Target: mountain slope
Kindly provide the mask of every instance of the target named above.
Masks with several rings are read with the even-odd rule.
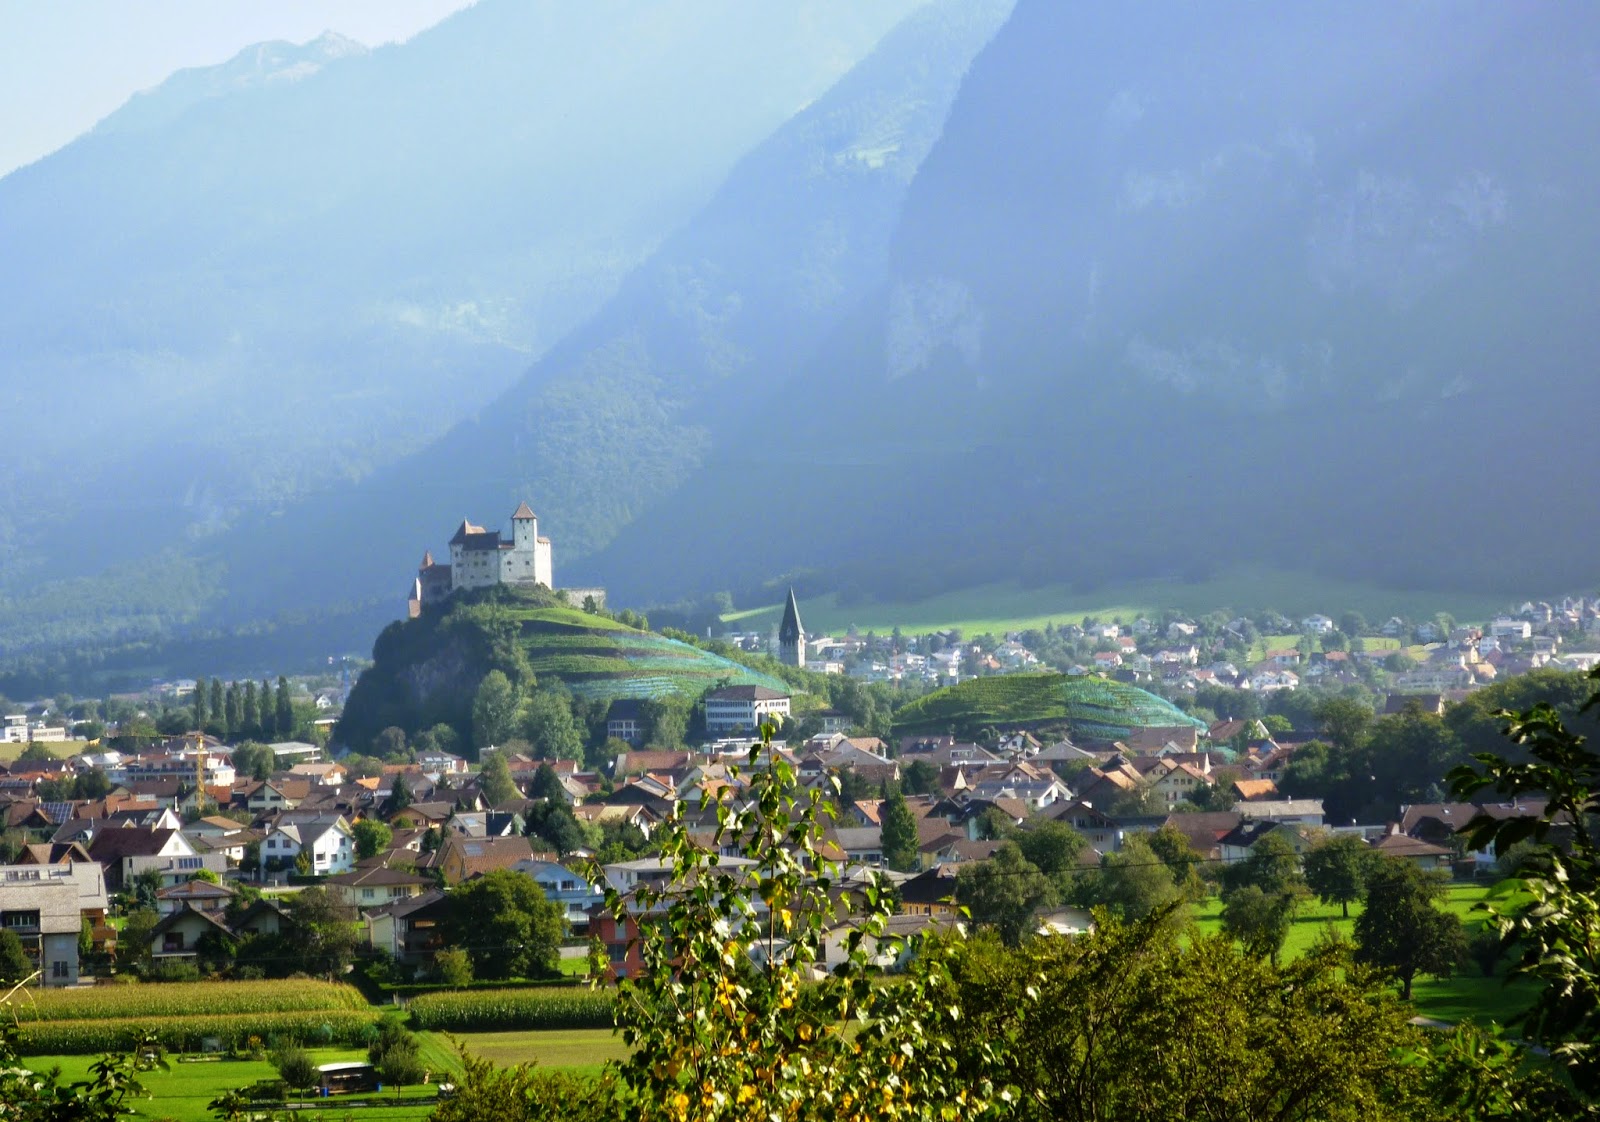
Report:
[[[582,559],[683,481],[755,398],[784,383],[816,340],[825,336],[885,277],[888,243],[905,190],[937,136],[968,62],[1006,17],[1011,0],[937,0],[905,19],[846,77],[742,159],[708,205],[629,278],[603,310],[531,368],[509,391],[424,451],[352,487],[318,495],[278,518],[264,519],[224,542],[232,584],[231,611],[275,611],[307,590],[297,561],[307,541],[322,542],[330,558],[313,590],[326,601],[382,596],[393,605],[420,553],[469,512],[479,518],[530,496],[555,547],[557,583],[579,580]],[[732,438],[762,439],[754,428]]]
[[[270,509],[307,490],[361,477],[478,408],[611,294],[619,280],[706,199],[737,158],[845,72],[916,0],[749,5],[728,0],[603,0],[582,4],[483,0],[403,45],[366,52],[328,37],[303,47],[267,43],[216,69],[180,73],[64,149],[0,181],[0,399],[18,423],[0,449],[0,579],[15,591],[43,578],[100,571],[114,554],[79,548],[59,527],[87,523],[123,557],[213,534],[244,510]],[[60,470],[63,444],[71,448],[72,471]]]
[[[1586,323],[1599,295],[1600,218],[1592,199],[1600,151],[1586,140],[1600,105],[1600,29],[1587,6],[1397,3],[1267,10],[1243,3],[1172,6],[1157,22],[1132,9],[1025,1],[972,67],[946,127],[908,192],[885,285],[778,396],[753,403],[744,425],[771,418],[781,439],[755,445],[723,439],[694,478],[631,525],[593,564],[622,596],[665,599],[695,588],[742,588],[778,573],[815,568],[839,590],[898,599],[992,580],[1067,581],[1085,589],[1112,578],[1196,577],[1245,560],[1432,589],[1556,587],[1592,580],[1597,540],[1579,477],[1549,455],[1592,451],[1600,341]],[[729,513],[771,511],[759,524]]]

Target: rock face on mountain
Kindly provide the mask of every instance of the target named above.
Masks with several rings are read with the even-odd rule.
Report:
[[[1577,466],[1592,450],[1600,339],[1589,322],[1600,301],[1600,210],[1593,199],[1600,149],[1588,139],[1600,108],[1600,24],[1584,4],[1503,5],[1414,2],[1267,9],[1242,3],[1166,6],[1159,12],[1025,0],[971,69],[939,141],[917,173],[894,238],[889,280],[778,396],[749,415],[772,423],[773,440],[739,440],[727,429],[694,479],[634,522],[592,565],[621,596],[668,596],[688,587],[741,587],[766,575],[817,567],[843,586],[893,596],[1000,578],[1092,584],[1117,577],[1197,575],[1243,561],[1315,568],[1412,587],[1549,587],[1592,579],[1596,537]]]
[[[737,160],[845,73],[917,0],[813,0],[772,6],[725,0],[598,0],[572,5],[483,0],[404,44],[370,51],[333,36],[302,46],[265,43],[214,69],[180,72],[59,152],[0,179],[0,387],[10,422],[0,461],[0,595],[42,578],[95,572],[113,558],[60,532],[64,523],[88,524],[123,557],[207,537],[247,510],[271,509],[315,488],[347,483],[425,442],[483,405],[613,293],[619,281],[704,203]]]

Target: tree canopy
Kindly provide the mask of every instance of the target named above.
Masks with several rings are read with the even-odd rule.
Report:
[[[553,977],[558,971],[560,943],[565,934],[565,922],[560,908],[549,900],[536,882],[525,874],[507,869],[497,869],[450,889],[450,905],[444,927],[448,942],[471,955],[474,976],[482,979],[533,978]]]
[[[1365,907],[1354,923],[1357,961],[1392,971],[1401,984],[1403,996],[1410,999],[1414,977],[1419,973],[1448,978],[1465,956],[1465,937],[1460,918],[1436,906],[1445,889],[1442,879],[1418,868],[1412,860],[1384,856],[1374,863],[1368,874]]]

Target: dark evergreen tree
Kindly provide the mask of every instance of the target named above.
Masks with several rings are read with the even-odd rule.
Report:
[[[919,838],[916,819],[903,796],[897,788],[890,791],[882,806],[881,820],[882,826],[881,847],[885,862],[895,871],[906,872],[916,870],[918,862]]]
[[[204,731],[209,717],[207,683],[203,677],[197,680],[194,695],[193,708],[195,729]]]

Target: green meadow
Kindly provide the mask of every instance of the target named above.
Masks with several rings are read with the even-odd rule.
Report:
[[[1466,1020],[1503,1023],[1527,1007],[1535,989],[1528,983],[1505,984],[1503,963],[1492,978],[1483,976],[1477,965],[1468,961],[1450,979],[1416,978],[1413,987],[1413,1004],[1419,1017],[1451,1023]],[[1351,939],[1354,917],[1360,913],[1360,903],[1351,905],[1351,918],[1343,919],[1339,905],[1325,905],[1312,897],[1300,906],[1281,954],[1288,962],[1308,952],[1322,933],[1330,927]],[[1488,885],[1452,884],[1443,906],[1463,918],[1469,937],[1484,927],[1485,915],[1476,908],[1489,892]],[[1205,934],[1220,933],[1222,904],[1218,897],[1210,897],[1195,909],[1195,925]]]
[[[1352,609],[1377,622],[1394,615],[1427,619],[1442,610],[1462,621],[1485,621],[1507,605],[1497,597],[1424,590],[1394,590],[1367,583],[1337,580],[1312,574],[1271,570],[1241,569],[1203,582],[1153,581],[1135,582],[1084,592],[1060,584],[1028,588],[1013,584],[992,584],[951,592],[915,602],[840,602],[836,594],[805,598],[801,604],[803,622],[812,634],[841,633],[853,625],[860,631],[889,632],[898,626],[908,634],[958,628],[966,635],[1007,632],[1079,621],[1086,615],[1129,622],[1142,615],[1152,617],[1168,609],[1196,615],[1224,609],[1246,612],[1274,609],[1296,618],[1317,611],[1333,616]],[[778,624],[783,604],[779,601],[725,615],[722,620],[731,627],[762,631]]]

